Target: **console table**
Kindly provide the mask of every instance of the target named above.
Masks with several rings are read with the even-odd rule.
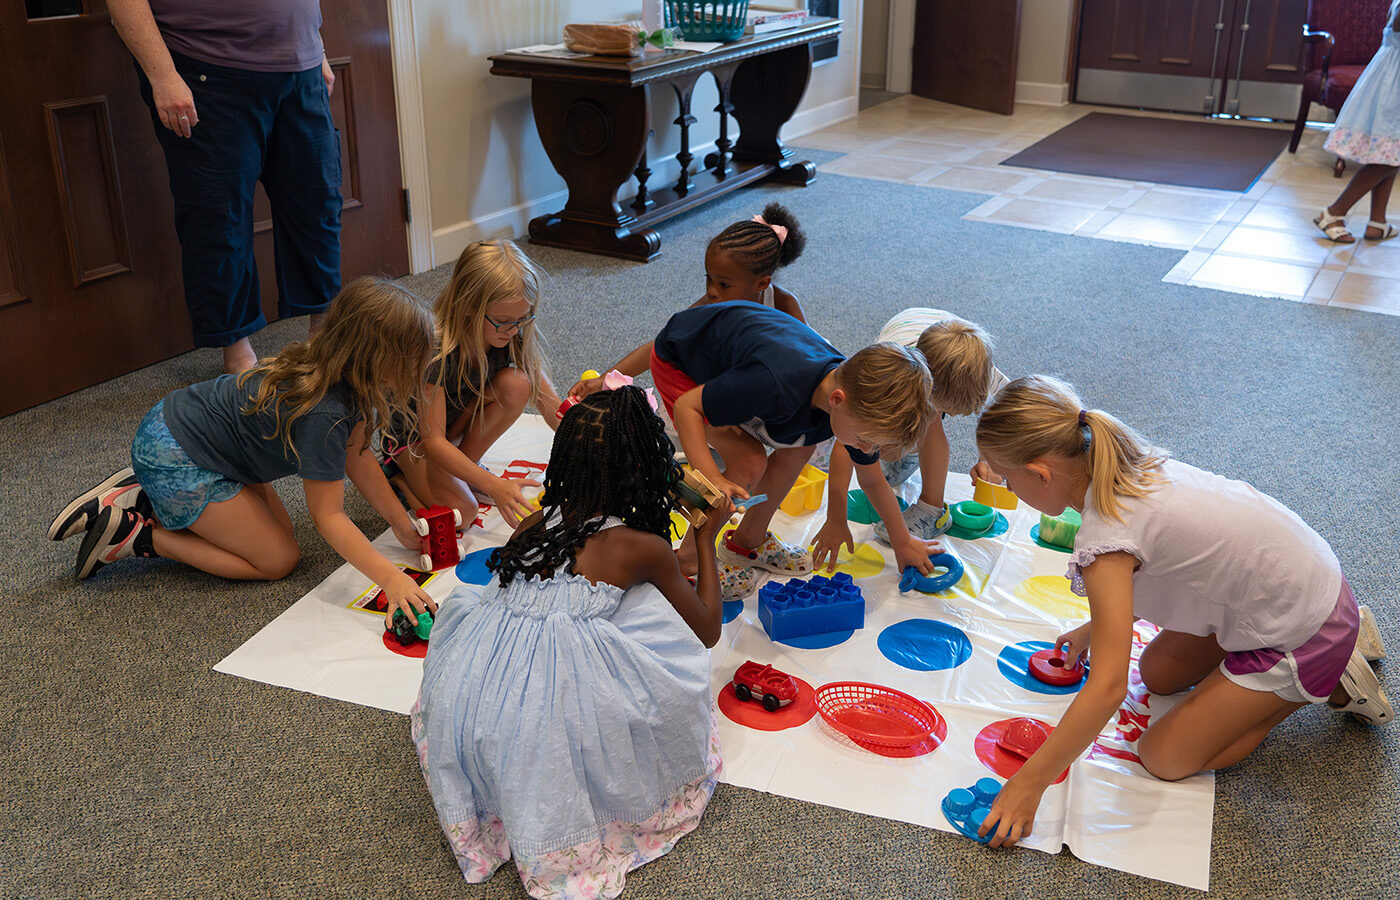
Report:
[[[793,161],[778,134],[795,111],[811,77],[812,43],[840,34],[840,19],[812,18],[795,28],[746,37],[707,53],[667,50],[630,58],[596,56],[557,58],[541,53],[512,52],[490,57],[493,75],[531,78],[533,112],[540,138],[551,162],[566,182],[569,196],[563,210],[531,220],[529,231],[532,242],[644,261],[660,253],[660,236],[651,226],[713,198],[767,177],[805,186],[815,178],[815,168],[807,161]],[[649,88],[655,84],[669,85],[677,96],[681,175],[674,184],[651,186],[645,147],[652,127]],[[697,120],[690,112],[694,84],[709,72],[718,86],[719,131],[715,151],[705,156],[702,169],[691,173],[690,128]],[[635,177],[638,193],[625,207],[618,201],[619,189]],[[730,139],[729,116],[737,120],[738,139]]]

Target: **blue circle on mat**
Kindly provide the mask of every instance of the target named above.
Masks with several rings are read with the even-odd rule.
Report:
[[[455,572],[457,578],[463,583],[470,584],[486,585],[494,578],[494,574],[486,568],[487,559],[495,547],[488,547],[470,553],[463,557],[456,567]]]
[[[1071,694],[1079,691],[1084,682],[1063,686],[1058,686],[1045,683],[1032,676],[1028,670],[1030,657],[1036,652],[1052,648],[1052,643],[1041,641],[1028,641],[1006,646],[998,656],[998,668],[1002,675],[1017,686],[1036,693],[1055,695]]]
[[[971,657],[971,642],[963,631],[951,625],[929,619],[910,619],[887,627],[879,635],[877,645],[882,653],[895,664],[916,671],[934,671],[956,668]]]
[[[842,643],[854,636],[854,630],[841,630],[790,638],[774,641],[777,643],[800,649],[825,649]]]
[[[726,624],[735,619],[744,608],[744,604],[743,600],[732,600],[723,602],[722,613],[722,624]]]

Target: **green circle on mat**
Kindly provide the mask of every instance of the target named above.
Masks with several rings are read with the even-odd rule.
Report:
[[[993,537],[1006,533],[1009,527],[1008,521],[1004,514],[998,512],[994,523],[987,529],[980,531],[972,531],[955,524],[951,526],[947,532],[948,536],[964,540]]]
[[[848,492],[847,519],[862,524],[873,524],[879,521],[879,517],[864,492],[859,489]],[[897,497],[901,510],[908,508],[909,502]]]

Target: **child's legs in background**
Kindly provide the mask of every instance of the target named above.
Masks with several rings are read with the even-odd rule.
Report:
[[[425,506],[438,505],[456,509],[461,513],[464,530],[475,518],[479,507],[474,495],[467,485],[428,459],[421,449],[409,448],[394,457],[408,489],[407,501]]]
[[[470,407],[465,417],[449,425],[449,436],[470,459],[478,461],[522,413],[530,398],[530,386],[528,378],[517,368],[506,368],[498,371],[486,388],[484,406],[477,415]]]
[[[950,446],[940,418],[935,418],[929,425],[923,437],[917,446],[922,485],[919,500],[931,506],[944,508],[944,496],[951,455]]]
[[[812,446],[776,449],[766,456],[766,464],[754,485],[750,490],[750,494],[766,494],[768,499],[747,509],[733,534],[733,542],[743,548],[757,548],[764,542],[771,520],[814,451]]]
[[[708,446],[717,451],[724,462],[724,474],[727,479],[743,487],[751,494],[756,493],[754,486],[764,473],[767,459],[763,444],[736,426],[714,426],[706,422],[705,433]],[[697,568],[697,562],[694,529],[689,529],[678,550],[678,554],[683,574],[694,575]],[[770,510],[766,521],[771,520],[772,514]],[[811,448],[804,448],[810,453]]]
[[[270,484],[247,485],[227,500],[209,503],[193,524],[180,531],[157,527],[153,533],[153,545],[157,555],[186,563],[207,572],[227,578],[247,580],[277,580],[289,574],[299,560],[299,549],[288,513]]]

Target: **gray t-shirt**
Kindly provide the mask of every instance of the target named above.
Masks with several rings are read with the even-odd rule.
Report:
[[[332,385],[319,403],[291,424],[290,435],[295,454],[286,445],[281,435],[275,435],[275,419],[271,408],[246,415],[264,373],[254,373],[240,389],[235,375],[225,375],[172,392],[164,401],[164,419],[174,439],[197,465],[246,484],[266,483],[294,474],[306,480],[335,481],[344,479],[348,437],[359,419],[346,384]]]
[[[150,0],[150,6],[163,39],[171,50],[204,62],[232,68],[263,72],[300,72],[320,65],[324,52],[319,32],[322,18],[318,0],[156,0]]]

